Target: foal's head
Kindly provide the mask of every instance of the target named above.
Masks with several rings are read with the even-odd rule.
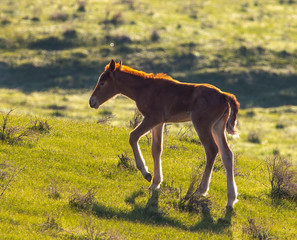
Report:
[[[117,94],[116,88],[115,85],[115,76],[116,64],[114,60],[112,59],[108,66],[106,67],[105,71],[101,74],[99,78],[96,86],[90,98],[89,103],[90,107],[97,109],[99,106]],[[119,64],[120,66],[118,67],[121,67],[121,60]]]

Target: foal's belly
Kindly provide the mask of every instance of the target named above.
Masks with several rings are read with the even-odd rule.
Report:
[[[169,116],[166,117],[165,120],[166,123],[171,122],[175,123],[180,122],[184,122],[189,121],[191,120],[190,116],[190,112],[183,112],[179,113]]]

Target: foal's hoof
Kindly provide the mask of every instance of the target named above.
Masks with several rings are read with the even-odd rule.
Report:
[[[160,188],[160,184],[156,184],[152,183],[149,188],[149,189],[154,190],[156,190]]]
[[[237,199],[230,201],[228,199],[228,202],[226,208],[228,210],[233,210],[234,208],[234,204],[238,202],[238,199]]]
[[[147,173],[144,178],[149,182],[151,182],[152,178],[152,175],[149,173]]]

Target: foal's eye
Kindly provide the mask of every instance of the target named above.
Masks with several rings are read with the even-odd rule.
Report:
[[[100,81],[99,83],[102,87],[104,84],[103,80],[102,82]]]

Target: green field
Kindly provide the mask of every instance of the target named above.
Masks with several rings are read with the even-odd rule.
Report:
[[[226,182],[225,171],[220,160],[216,161],[207,203],[208,212],[199,207],[197,211],[189,212],[179,207],[180,201],[185,195],[190,184],[193,172],[202,172],[205,161],[202,146],[196,143],[197,138],[191,131],[183,135],[170,132],[173,126],[169,126],[165,137],[163,158],[164,182],[159,191],[151,192],[148,188],[149,184],[142,177],[140,172],[121,166],[118,156],[125,155],[132,159],[132,152],[128,143],[129,129],[81,121],[57,119],[53,117],[39,118],[39,122],[47,122],[49,129],[42,128],[28,134],[16,142],[1,142],[1,192],[9,184],[1,198],[1,213],[0,238],[5,239],[49,239],[53,238],[70,239],[200,239],[248,239],[251,234],[243,229],[250,229],[249,219],[256,222],[256,235],[284,239],[292,239],[296,237],[296,201],[285,198],[275,198],[271,196],[269,178],[265,159],[273,156],[273,151],[279,150],[281,154],[296,156],[292,150],[296,141],[296,135],[283,136],[283,132],[288,134],[297,124],[296,112],[287,113],[291,108],[280,108],[270,112],[258,110],[252,118],[246,116],[246,111],[242,111],[240,118],[241,125],[247,125],[252,120],[261,126],[261,143],[252,143],[246,139],[246,131],[240,127],[242,134],[241,139],[229,139],[236,156],[236,181],[238,185],[239,199],[232,214],[226,212]],[[21,127],[11,133],[16,136],[35,125],[36,118],[11,113],[6,128]],[[276,116],[291,116],[290,123],[282,130],[273,127],[272,132],[267,135],[268,126],[261,125],[262,119],[269,119],[272,126],[278,123]],[[149,168],[152,172],[152,162],[150,152],[149,139],[143,138],[140,143]],[[278,145],[275,135],[282,139],[282,145]]]
[[[297,0],[237,1],[233,0],[187,1],[168,1],[128,0],[106,1],[90,0],[54,1],[2,0],[0,8],[0,125],[0,239],[254,239],[297,239],[296,209],[297,183],[296,175],[297,107],[296,61],[297,53]],[[212,84],[225,91],[234,93],[241,104],[238,120],[240,138],[227,137],[235,156],[235,178],[238,186],[239,200],[233,212],[226,211],[226,175],[220,159],[216,160],[208,197],[203,199],[196,208],[190,209],[181,202],[187,191],[194,173],[202,173],[205,161],[203,149],[194,130],[187,124],[167,124],[164,142],[163,163],[164,181],[159,191],[148,191],[149,183],[141,177],[141,173],[125,166],[120,160],[121,155],[133,160],[133,154],[128,142],[130,126],[136,107],[134,102],[121,96],[108,102],[95,111],[88,106],[88,100],[99,75],[111,58],[137,69],[149,72],[163,72],[180,81]],[[285,172],[295,174],[291,180],[293,192],[277,194],[271,192],[271,185],[267,162],[274,158],[287,160],[293,165]],[[141,139],[140,144],[150,172],[154,169],[150,150],[150,135]]]

